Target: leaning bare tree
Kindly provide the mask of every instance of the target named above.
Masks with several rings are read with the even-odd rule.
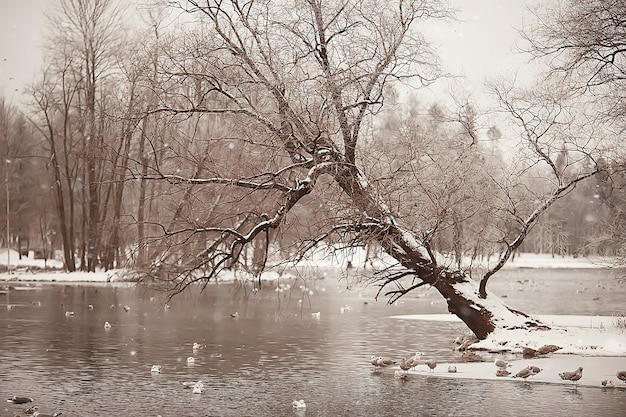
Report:
[[[166,51],[159,67],[162,88],[156,112],[196,125],[196,140],[184,145],[170,137],[166,148],[156,147],[148,171],[149,178],[170,183],[169,194],[160,198],[161,212],[152,217],[151,234],[145,241],[161,251],[150,272],[167,281],[172,295],[196,283],[204,284],[237,263],[250,247],[259,248],[266,258],[269,238],[302,224],[301,217],[325,214],[323,222],[317,223],[316,236],[301,236],[297,249],[304,252],[323,240],[360,244],[376,242],[397,264],[373,277],[382,292],[394,300],[418,288],[431,285],[445,298],[450,312],[458,316],[481,340],[498,328],[547,328],[543,324],[504,305],[500,299],[487,291],[487,282],[509,259],[541,215],[558,199],[598,170],[586,148],[575,148],[579,155],[561,168],[554,162],[562,148],[563,109],[546,100],[529,107],[516,107],[524,99],[500,92],[521,129],[526,162],[515,163],[516,172],[529,172],[542,164],[545,183],[529,196],[517,174],[502,175],[483,170],[480,188],[493,187],[495,197],[493,211],[498,227],[477,223],[476,230],[488,230],[493,244],[499,245],[500,260],[477,281],[456,262],[446,263],[438,256],[437,237],[443,228],[476,217],[466,199],[446,199],[445,192],[429,192],[429,184],[451,180],[458,191],[469,185],[466,177],[447,171],[461,167],[471,177],[477,170],[458,161],[442,165],[436,161],[445,141],[468,140],[458,148],[458,159],[470,154],[466,161],[479,162],[477,135],[472,117],[460,117],[454,131],[420,131],[418,137],[439,141],[426,149],[413,148],[414,155],[401,163],[371,165],[381,151],[371,139],[373,117],[381,110],[392,85],[408,82],[427,84],[438,78],[436,58],[416,27],[425,20],[448,18],[447,6],[440,1],[324,1],[314,0],[239,2],[240,1],[184,1],[185,30],[177,36],[182,41]],[[394,178],[401,168],[405,174],[402,193],[389,192],[382,178]],[[216,117],[233,127],[227,133],[213,131],[198,115],[214,121]],[[390,135],[381,139],[384,144],[402,143]],[[431,169],[419,169],[420,161],[429,161]],[[262,258],[257,272],[266,265]],[[191,210],[192,199],[199,209]],[[184,205],[174,203],[187,197]],[[195,187],[191,196],[185,190]]]

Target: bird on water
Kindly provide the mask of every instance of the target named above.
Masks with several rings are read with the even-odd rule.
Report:
[[[374,355],[372,355],[370,359],[370,363],[374,366],[374,371],[378,370],[377,357]]]
[[[25,404],[31,402],[33,402],[33,399],[31,397],[19,396],[14,396],[6,400],[8,403],[19,404]]]
[[[378,367],[383,368],[385,368],[391,365],[396,364],[396,362],[391,359],[387,358],[384,358],[380,356],[378,357],[377,358],[377,363]]]
[[[603,380],[602,379],[601,384],[604,388],[615,388],[615,385],[612,380]]]

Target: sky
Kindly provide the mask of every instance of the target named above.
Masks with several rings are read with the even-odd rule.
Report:
[[[25,1],[5,0],[0,0],[0,91],[8,101],[14,102],[19,100],[24,89],[32,80],[38,67],[40,67],[42,58],[41,45],[43,40],[44,10],[50,0],[29,0]]]
[[[527,10],[527,4],[533,4],[531,0],[450,0],[450,4],[457,10],[457,21],[449,24],[434,26],[428,33],[430,39],[439,46],[437,50],[448,73],[467,77],[460,84],[470,92],[480,89],[484,81],[525,69],[526,58],[521,54],[515,52],[516,42],[519,42],[518,30],[522,27]]]
[[[509,73],[524,66],[522,57],[511,52],[515,45],[516,30],[521,27],[526,3],[532,0],[449,0],[451,5],[458,10],[458,22],[438,25],[428,28],[428,38],[434,42],[448,72],[467,76],[460,85],[468,91],[480,94],[483,79],[495,77],[502,73]],[[23,92],[41,67],[45,22],[44,11],[57,0],[0,0],[0,91],[9,101],[18,102],[23,99]],[[436,95],[450,88],[444,83],[440,83],[431,91]],[[457,82],[454,88],[460,88]]]

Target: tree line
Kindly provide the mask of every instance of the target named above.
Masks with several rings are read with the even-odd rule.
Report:
[[[32,248],[46,257],[61,249],[66,270],[95,270],[96,266],[111,268],[132,264],[140,269],[159,261],[160,257],[174,257],[180,265],[207,248],[207,238],[197,231],[208,224],[242,230],[257,222],[277,203],[277,192],[255,193],[252,178],[268,181],[280,164],[305,162],[307,153],[329,140],[320,128],[312,145],[299,142],[292,130],[300,128],[288,119],[280,122],[271,142],[262,144],[255,126],[241,125],[241,116],[250,113],[239,100],[255,100],[255,106],[265,106],[262,87],[239,97],[226,92],[222,84],[237,88],[243,68],[228,61],[238,51],[207,41],[209,30],[191,19],[172,30],[172,10],[153,6],[138,12],[141,24],[131,25],[117,3],[106,0],[62,0],[49,16],[49,47],[45,63],[29,91],[29,106],[20,109],[2,101],[0,108],[1,148],[7,193],[0,193],[5,208],[9,196],[9,230],[1,238],[23,254]],[[548,148],[555,166],[523,166],[514,171],[509,152],[520,144],[502,135],[500,126],[480,127],[481,112],[468,103],[452,111],[439,104],[400,103],[382,105],[383,90],[366,105],[376,108],[367,129],[371,135],[359,157],[368,168],[377,191],[409,226],[422,232],[437,251],[452,254],[456,260],[501,256],[504,241],[520,232],[516,214],[525,212],[520,202],[539,201],[556,173],[566,175],[588,169],[594,158],[582,157],[577,144],[551,138]],[[586,255],[619,255],[622,250],[624,183],[619,157],[604,162],[607,169],[567,191],[532,227],[517,250],[539,253]],[[270,245],[285,253],[293,253],[322,226],[362,215],[330,202],[342,192],[331,187],[325,192],[337,195],[307,195],[308,202],[289,213],[287,223],[298,224],[295,228],[276,228],[266,242],[259,238],[251,243],[262,252]],[[307,72],[304,52],[296,48],[273,51],[277,56],[254,55],[254,59],[287,62],[294,73],[289,86],[274,86],[276,94],[289,89],[292,96],[308,93],[296,84],[316,84]],[[330,102],[311,96],[296,110],[321,125],[330,121]],[[243,186],[233,192],[226,182],[207,187],[202,178],[239,178]],[[436,18],[445,17],[446,9],[434,4],[427,11]],[[193,1],[182,15],[188,17],[204,9]],[[423,83],[436,79],[436,67],[427,66]],[[223,35],[227,40],[239,29],[231,26]],[[297,39],[306,35],[295,28],[288,33]],[[285,155],[277,142],[288,136]],[[543,118],[556,125],[555,112]],[[347,70],[341,77],[358,82]]]

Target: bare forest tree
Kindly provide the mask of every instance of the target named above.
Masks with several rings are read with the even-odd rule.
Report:
[[[523,114],[516,118],[523,128],[527,156],[514,173],[506,174],[477,140],[475,113],[467,106],[441,131],[417,128],[404,141],[382,131],[379,139],[369,139],[374,126],[368,124],[382,107],[393,83],[409,81],[427,84],[438,78],[436,58],[416,28],[421,20],[448,18],[446,6],[439,1],[351,2],[325,3],[311,0],[290,2],[186,2],[180,5],[189,20],[159,65],[159,107],[152,110],[176,121],[215,118],[232,126],[224,136],[199,123],[195,141],[205,140],[209,146],[190,148],[171,141],[149,168],[150,177],[168,182],[167,195],[161,195],[162,208],[169,207],[174,216],[153,217],[160,232],[145,239],[162,250],[152,269],[153,278],[165,280],[172,295],[196,283],[206,283],[241,260],[248,247],[266,248],[272,236],[284,234],[296,221],[294,213],[315,199],[326,213],[316,225],[315,233],[300,235],[292,248],[301,254],[323,241],[358,245],[376,243],[398,263],[394,267],[379,272],[372,279],[392,301],[423,285],[433,286],[446,299],[449,311],[459,316],[480,339],[498,327],[546,327],[504,304],[486,290],[488,279],[504,265],[538,219],[558,199],[597,171],[594,164],[566,180],[554,166],[555,154],[542,143],[548,134],[539,135],[537,129],[562,134],[554,114],[542,102],[534,113],[548,124],[530,127]],[[484,245],[498,246],[499,262],[477,282],[456,262],[445,262],[437,254],[443,234],[452,233],[452,243],[460,240],[470,218]],[[526,171],[542,163],[555,178],[547,178],[541,190],[525,191],[517,173]],[[480,208],[481,192],[492,188],[490,212],[502,220],[490,225],[476,221],[487,209]],[[461,256],[461,246],[451,250]],[[262,258],[257,270],[266,264]],[[582,158],[592,156],[584,150]]]
[[[552,11],[528,32],[529,50],[539,58],[560,56],[544,84],[525,91],[500,82],[493,89],[516,133],[504,133],[494,125],[484,137],[478,108],[461,102],[453,112],[434,104],[423,113],[418,103],[398,104],[399,91],[431,84],[442,76],[436,55],[419,30],[423,22],[452,17],[444,0],[393,0],[183,1],[145,8],[146,21],[136,41],[119,42],[119,14],[112,0],[62,0],[60,12],[54,16],[53,52],[33,93],[35,108],[32,119],[46,145],[53,176],[54,199],[67,269],[113,267],[128,259],[148,278],[163,284],[172,297],[196,284],[205,285],[226,269],[242,268],[259,278],[270,258],[299,259],[323,243],[339,246],[367,246],[383,252],[394,263],[365,277],[392,303],[417,288],[434,287],[446,301],[450,312],[459,316],[480,339],[499,328],[547,329],[543,324],[507,306],[486,288],[489,281],[519,250],[534,227],[550,238],[549,248],[567,245],[557,214],[547,215],[593,175],[603,188],[622,164],[617,164],[619,147],[605,133],[623,128],[621,117],[607,118],[618,113],[622,54],[608,3],[588,0]],[[604,50],[606,42],[597,41],[603,59],[572,46],[579,23],[568,14],[595,7],[604,24],[595,29],[615,39],[613,54]],[[515,148],[512,156],[501,151],[503,142]],[[601,117],[584,104],[600,105]],[[496,259],[485,268],[484,257]]]
[[[108,165],[111,161],[109,149],[115,147],[108,136],[112,131],[107,107],[110,91],[105,81],[110,75],[115,62],[114,54],[118,49],[120,15],[113,2],[108,0],[61,0],[57,9],[49,16],[50,26],[55,28],[51,36],[47,64],[41,77],[33,88],[32,93],[35,109],[34,124],[46,140],[54,178],[56,213],[62,238],[65,266],[70,272],[75,269],[77,252],[82,270],[93,271],[101,258],[102,232],[102,205],[106,209],[112,194],[103,187],[102,183],[113,184],[113,178],[107,178],[108,173],[116,173]],[[76,212],[79,201],[81,210],[79,217]]]
[[[15,106],[9,104],[0,98],[0,154],[2,158],[2,199],[5,209],[2,211],[5,219],[2,223],[2,230],[1,238],[5,247],[15,249],[20,257],[30,250],[37,251],[42,249],[46,258],[49,254],[46,250],[46,232],[53,230],[54,224],[44,220],[47,208],[45,202],[50,196],[45,191],[50,187],[43,174],[46,160],[37,152],[40,148],[39,144],[23,113]],[[33,227],[32,219],[39,219],[45,232],[41,235],[39,228]]]
[[[584,245],[584,251],[604,251],[617,244],[616,254],[626,253],[626,243],[621,232],[626,226],[626,214],[622,207],[624,159],[623,148],[623,138],[626,131],[626,107],[624,101],[626,90],[626,23],[624,16],[626,1],[622,0],[603,1],[599,0],[568,1],[555,2],[551,5],[538,8],[535,12],[536,19],[524,30],[523,34],[528,43],[527,52],[537,59],[549,63],[549,79],[566,87],[570,95],[583,102],[589,118],[594,118],[594,126],[601,125],[603,129],[593,134],[595,138],[603,134],[603,158],[596,160],[604,167],[594,186],[594,198],[603,204],[604,216],[599,216],[597,233],[591,234]]]

